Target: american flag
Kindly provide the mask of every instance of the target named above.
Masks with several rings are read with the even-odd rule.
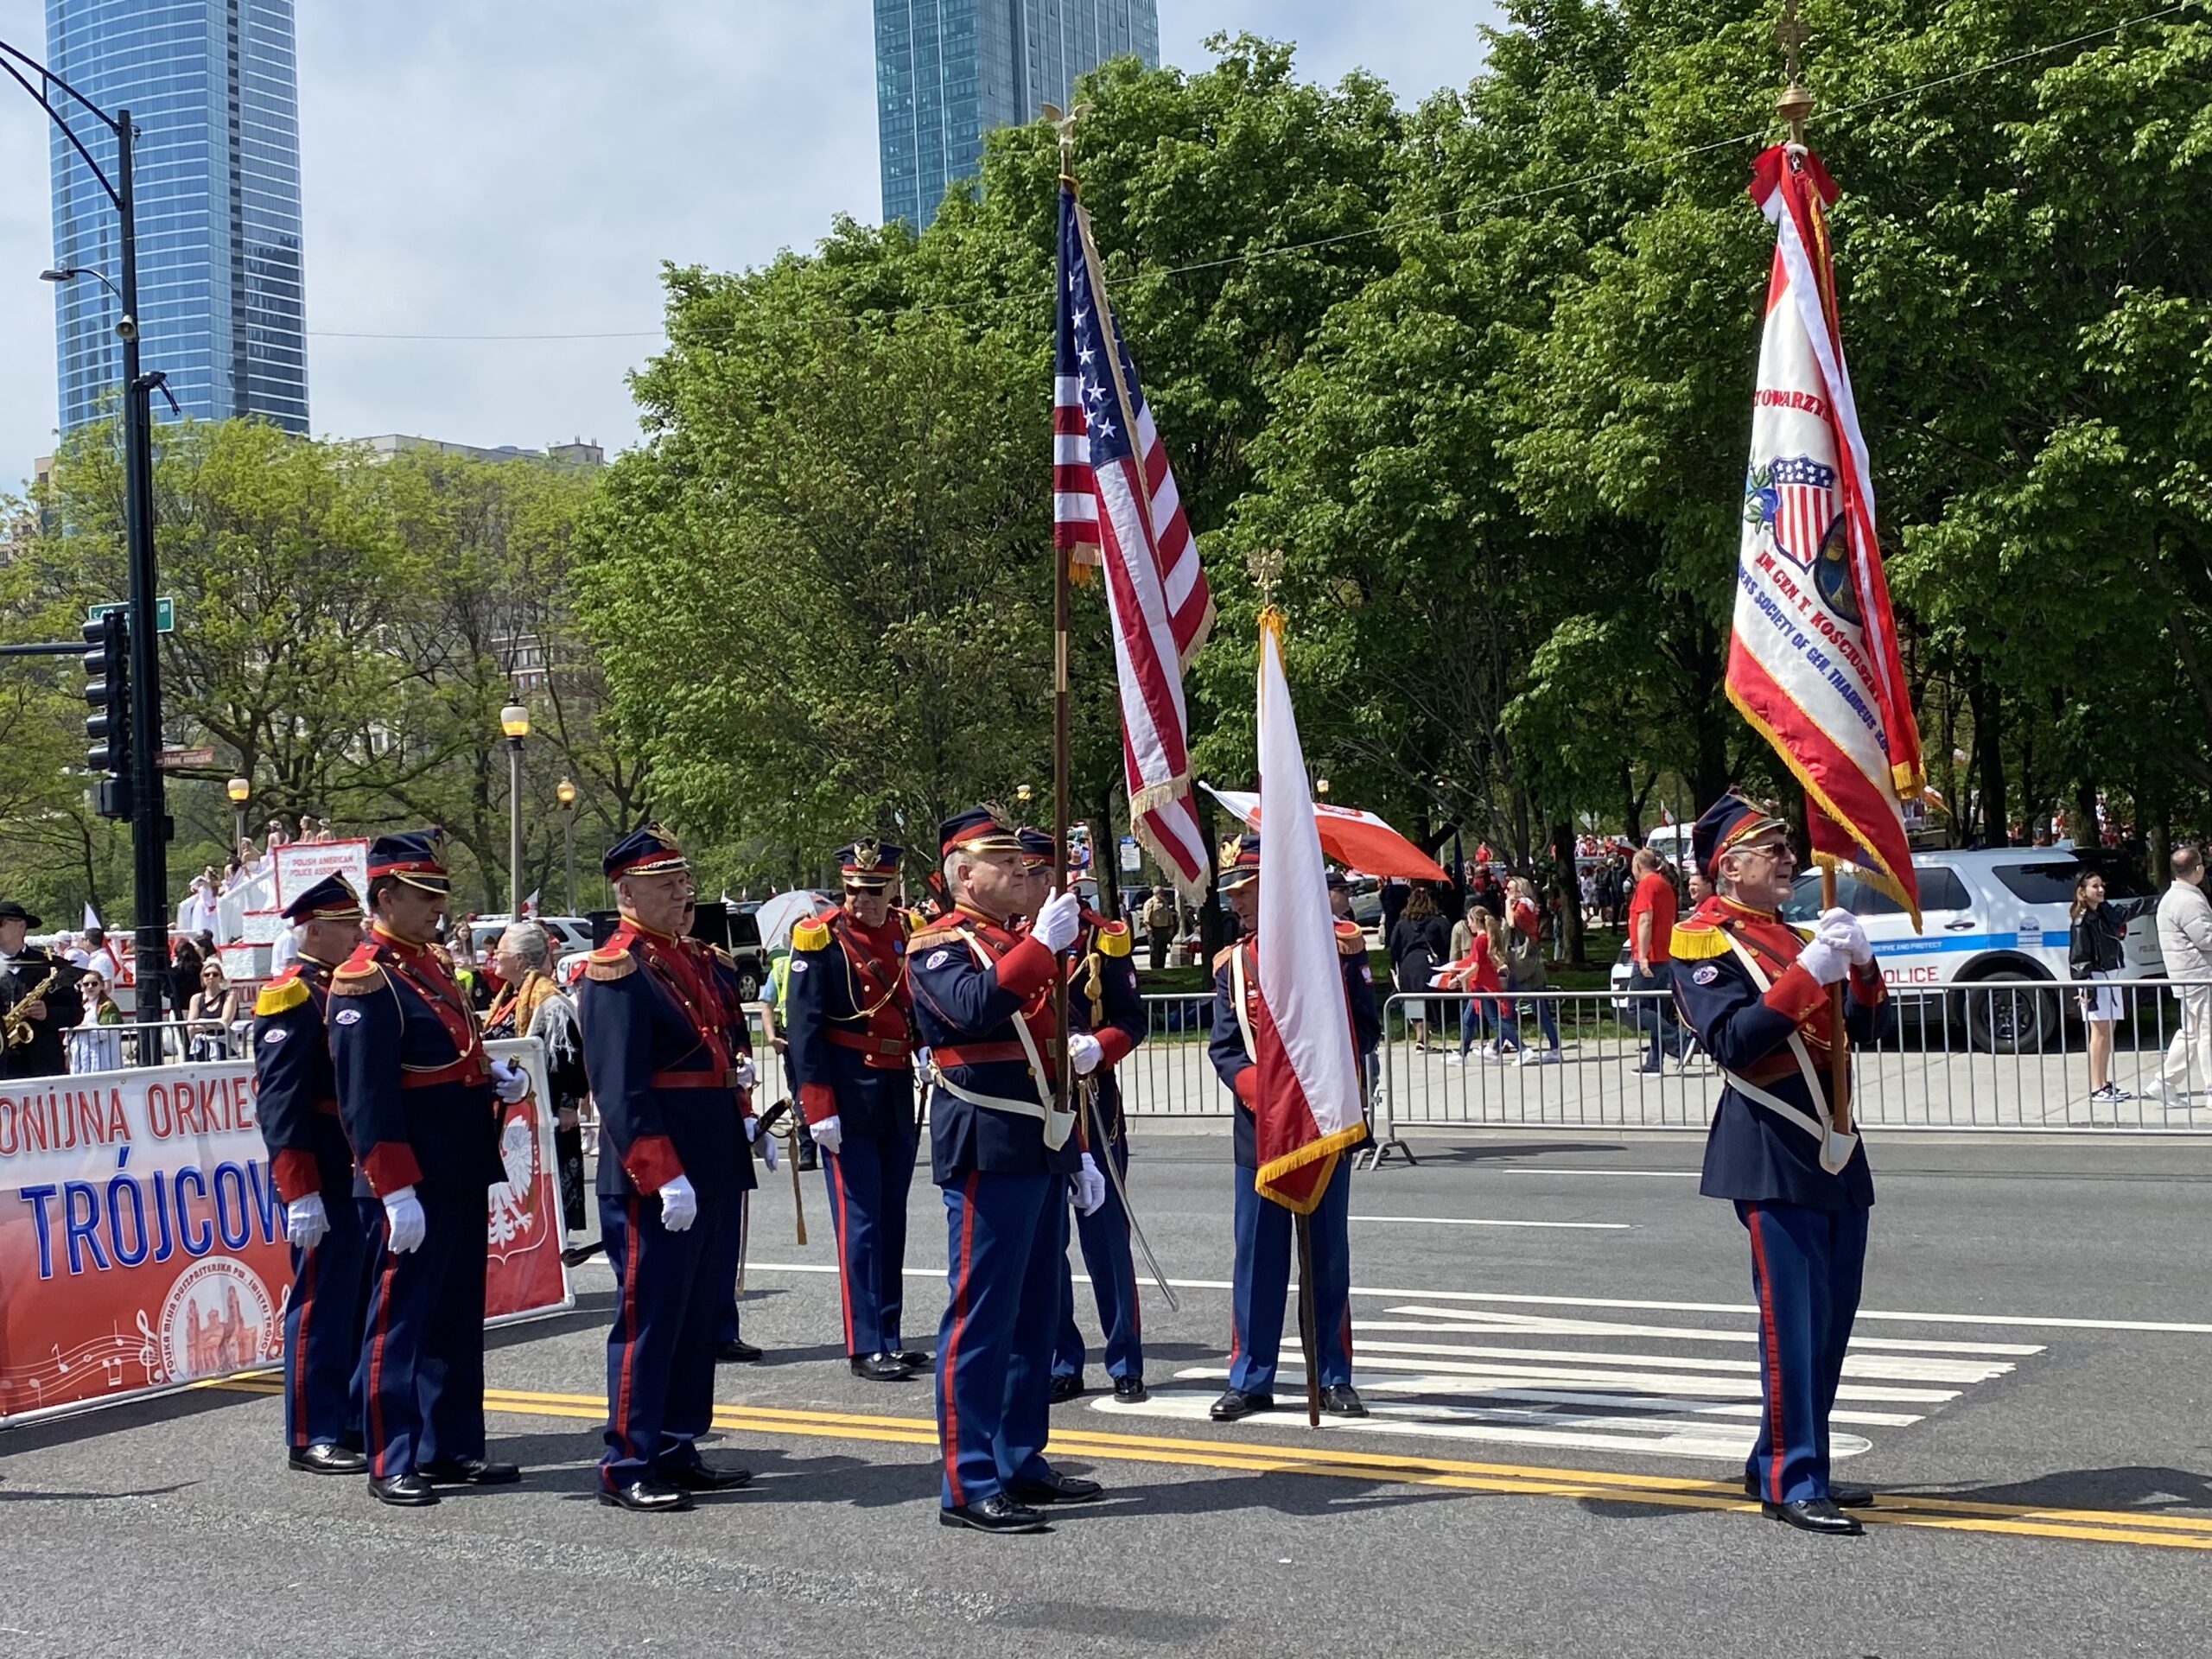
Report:
[[[1825,536],[1836,518],[1836,469],[1807,457],[1780,457],[1773,463],[1771,481],[1777,495],[1774,525],[1777,544],[1800,565],[1809,567],[1817,556]]]
[[[1197,897],[1205,887],[1207,848],[1192,797],[1183,672],[1205,641],[1213,621],[1212,601],[1166,454],[1105,294],[1087,214],[1065,181],[1062,181],[1053,467],[1055,545],[1075,565],[1103,568],[1112,624],[1124,739],[1125,774],[1135,835],[1186,893]]]

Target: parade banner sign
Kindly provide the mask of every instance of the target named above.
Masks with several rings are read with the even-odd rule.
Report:
[[[280,1360],[283,1309],[292,1277],[283,1202],[271,1179],[255,1111],[253,1065],[239,1060],[0,1082],[0,1424],[127,1399],[268,1366]],[[508,1180],[487,1202],[487,1325],[505,1324],[566,1310],[575,1300],[564,1267],[551,1113],[541,1046],[528,1040],[486,1045],[530,1071],[532,1092],[501,1111],[500,1150]]]
[[[359,894],[366,895],[368,840],[357,838],[327,842],[300,842],[278,846],[270,855],[274,869],[275,907],[279,912],[329,874],[343,875]]]

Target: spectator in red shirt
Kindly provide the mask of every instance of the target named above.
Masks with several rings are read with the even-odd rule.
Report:
[[[1669,989],[1669,944],[1677,912],[1676,893],[1660,855],[1647,847],[1637,850],[1631,862],[1636,879],[1627,917],[1631,965],[1629,988],[1632,992]],[[1671,1052],[1681,1060],[1685,1052],[1669,996],[1637,1000],[1636,1018],[1649,1036],[1646,1055],[1637,1071],[1655,1075],[1662,1070],[1662,1052]]]

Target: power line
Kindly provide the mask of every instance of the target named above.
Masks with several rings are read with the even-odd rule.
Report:
[[[1718,150],[1760,143],[1774,130],[1771,124],[1665,154],[1579,175],[1554,184],[1302,241],[1181,264],[1143,270],[1133,274],[1169,277],[1251,264],[1471,215],[1480,215],[1688,160]],[[1815,125],[2112,36],[2133,27],[2162,21],[2196,8],[2202,0],[2176,0],[2160,10],[1881,94],[1815,113],[1808,124]],[[308,338],[437,342],[543,342],[665,338],[665,327],[639,330],[498,334],[431,334],[308,330]],[[972,312],[975,303],[947,302],[898,308],[900,315]],[[1006,304],[1019,297],[1002,295],[986,303]]]

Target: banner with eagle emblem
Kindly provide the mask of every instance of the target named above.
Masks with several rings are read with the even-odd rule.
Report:
[[[1918,734],[1900,658],[1880,553],[1868,461],[1840,343],[1825,213],[1837,189],[1816,157],[1799,145],[1773,146],[1758,157],[1751,193],[1777,230],[1758,371],[1726,687],[1731,700],[1805,786],[1814,856],[1825,866],[1847,864],[1918,918],[1917,889],[1900,804],[1924,787]]]

